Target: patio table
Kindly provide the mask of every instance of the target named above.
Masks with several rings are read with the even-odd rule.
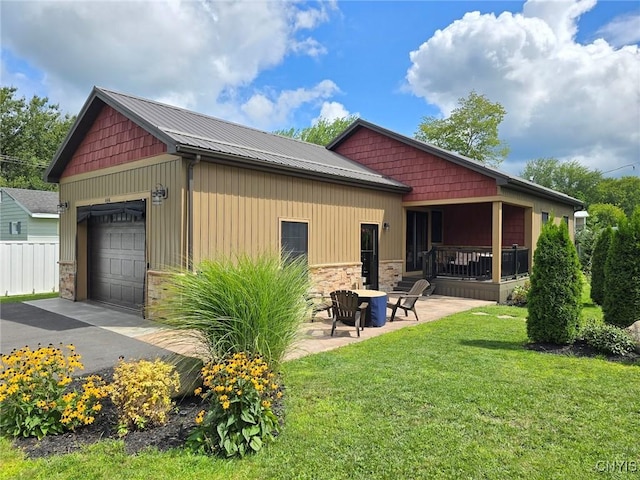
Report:
[[[381,327],[385,325],[386,321],[387,293],[382,291],[375,290],[357,289],[359,290],[351,290],[357,294],[360,300],[368,302],[368,307],[366,311],[365,326]]]

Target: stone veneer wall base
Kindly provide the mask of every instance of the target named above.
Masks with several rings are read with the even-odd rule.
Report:
[[[59,297],[70,300],[75,300],[75,291],[76,269],[75,262],[67,262],[59,261]]]

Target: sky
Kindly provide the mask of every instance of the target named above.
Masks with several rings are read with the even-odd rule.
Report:
[[[167,0],[148,1],[0,0],[0,77],[2,86],[16,86],[18,97],[46,96],[66,113],[78,114],[94,85],[171,104],[266,131],[308,127],[322,117],[330,120],[352,114],[411,138],[424,117],[446,117],[473,90],[502,105],[507,113],[498,133],[512,150],[500,169],[519,176],[528,160],[551,157],[564,161],[574,160],[609,177],[640,174],[640,4],[639,0],[417,1],[330,1],[316,2]]]

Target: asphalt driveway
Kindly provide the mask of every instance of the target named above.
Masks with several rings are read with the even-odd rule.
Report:
[[[150,359],[171,355],[170,351],[136,339],[162,330],[159,325],[127,312],[88,302],[76,302],[56,298],[23,303],[9,303],[0,305],[0,353],[7,354],[13,349],[28,346],[32,349],[38,348],[38,344],[45,345],[74,344],[81,357],[85,368],[80,374],[92,373],[115,365],[121,356],[127,359]]]

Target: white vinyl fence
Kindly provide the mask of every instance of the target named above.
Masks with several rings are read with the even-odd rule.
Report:
[[[59,269],[58,265],[59,255],[59,242],[19,241],[2,241],[0,245],[0,294],[5,296],[38,293],[59,291]]]

